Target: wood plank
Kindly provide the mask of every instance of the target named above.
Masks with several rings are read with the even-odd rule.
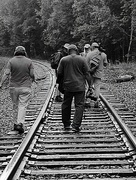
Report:
[[[89,138],[90,139],[85,138],[81,138],[77,139],[74,138],[70,139],[46,139],[48,140],[44,139],[38,139],[37,143],[38,142],[47,143],[82,143],[86,142],[87,144],[87,142],[92,143],[97,143],[102,142],[102,143],[106,142],[107,144],[107,142],[111,143],[116,141],[116,139],[114,138],[107,139],[105,138],[97,139],[99,138],[93,138],[95,139]]]
[[[112,166],[113,164],[113,166],[120,165],[130,165],[127,160],[119,160],[115,161],[117,160],[111,161],[113,160],[109,161],[111,160],[107,161],[91,161],[87,160],[89,161],[49,161],[51,162],[47,161],[49,162],[45,161],[28,161],[29,166],[30,165],[41,166],[77,166],[82,165],[97,166],[108,165]]]
[[[94,154],[90,153],[92,154],[80,154],[72,155],[74,154],[70,155],[57,155],[59,154],[55,155],[38,155],[34,156],[36,155],[31,155],[31,159],[32,158],[39,160],[62,160],[66,159],[70,160],[71,159],[76,159],[74,160],[79,159],[77,160],[82,159],[86,159],[84,160],[91,159],[126,159],[127,157],[124,153],[116,154]]]
[[[50,169],[44,170],[25,170],[24,172],[25,174],[38,175],[57,175],[72,174],[123,174],[123,175],[127,174],[125,175],[129,174],[133,175],[133,171],[130,169],[123,169],[119,168],[121,169],[84,169],[76,170],[78,169],[72,170],[74,169],[62,170],[64,169],[58,170],[48,170]]]
[[[104,153],[102,154],[107,153],[124,153],[122,152],[126,153],[125,152],[127,153],[127,150],[125,151],[120,148],[98,148],[100,149],[96,148],[98,149],[94,148],[95,149],[89,148],[91,149],[87,148],[82,148],[82,147],[77,149],[73,148],[65,149],[65,152],[64,149],[51,149],[53,150],[49,149],[51,150],[44,149],[46,150],[41,149],[43,150],[37,149],[33,149],[33,152],[38,153],[38,155],[45,154],[83,154],[98,153],[102,153],[100,154]]]
[[[119,143],[105,144],[99,143],[101,144],[84,144],[86,143],[82,144],[61,144],[57,145],[55,144],[51,144],[39,143],[41,144],[36,144],[36,147],[41,147],[49,149],[55,148],[56,149],[72,148],[78,148],[82,147],[83,148],[107,148],[111,147],[112,148],[116,148],[116,147],[120,148],[121,144]]]

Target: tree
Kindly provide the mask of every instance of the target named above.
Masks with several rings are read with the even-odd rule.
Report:
[[[97,1],[90,0],[86,0],[78,1],[80,0],[75,0],[74,3],[73,7],[75,20],[75,27],[73,32],[73,36],[77,38],[79,42],[79,46],[82,47],[87,42],[89,43],[95,40],[95,41],[104,42],[106,37],[110,36],[109,35],[109,29],[110,17],[111,17],[109,8],[106,6],[103,0],[95,0]],[[104,34],[105,36],[102,35]]]
[[[52,9],[52,11],[48,20],[47,25],[47,29],[44,30],[44,34],[45,40],[44,38],[45,45],[49,45],[53,47],[53,49],[57,49],[58,48],[63,44],[66,42],[71,42],[72,40],[71,30],[73,29],[73,20],[74,22],[72,8],[73,0],[66,1],[62,0],[54,0],[51,5]]]
[[[136,39],[136,35],[135,37],[136,29],[136,1],[134,0],[125,1],[123,0],[124,4],[123,8],[123,12],[124,18],[122,20],[124,23],[129,24],[129,28],[128,32],[129,36],[129,42],[128,49],[127,58],[127,62],[129,62],[130,54],[131,52],[132,54],[131,49],[132,44]]]

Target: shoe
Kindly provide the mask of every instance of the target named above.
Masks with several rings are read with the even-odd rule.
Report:
[[[94,108],[99,108],[99,104],[97,100],[94,105]]]
[[[64,127],[65,132],[66,131],[68,131],[72,128],[69,126],[68,126]]]
[[[86,108],[90,108],[91,107],[90,102],[85,102],[84,107]]]
[[[90,98],[92,100],[97,101],[97,97],[92,95],[91,95],[86,98]]]
[[[86,98],[88,98],[93,95],[93,91],[92,88],[88,90],[86,94]]]
[[[23,124],[21,123],[17,124],[14,124],[14,130],[19,132],[19,134],[25,133],[24,132]]]
[[[55,101],[58,102],[62,102],[63,100],[64,99],[60,96],[56,96]]]
[[[78,128],[72,127],[72,131],[75,132],[79,132],[81,130],[79,129],[81,128],[77,127]]]

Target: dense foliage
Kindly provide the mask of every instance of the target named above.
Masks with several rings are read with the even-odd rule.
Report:
[[[0,0],[0,54],[5,55],[11,55],[16,45],[23,45],[25,46],[30,57],[48,57],[52,52],[57,50],[62,45],[65,43],[75,43],[81,51],[85,43],[90,43],[96,41],[102,44],[107,51],[108,57],[113,61],[117,60],[122,61],[127,61],[135,58],[136,44],[136,1],[134,0],[73,0],[4,0]]]

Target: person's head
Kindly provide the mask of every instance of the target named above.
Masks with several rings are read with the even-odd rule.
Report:
[[[26,47],[21,46],[17,46],[15,49],[14,56],[21,56],[19,55],[23,56],[27,56],[27,54],[25,48]]]
[[[70,44],[66,43],[62,46],[62,49],[64,53],[68,53],[68,48]]]
[[[99,50],[100,52],[104,52],[105,54],[106,50],[101,46],[100,45]]]
[[[99,49],[99,44],[95,42],[93,42],[91,46],[92,50],[97,49]]]
[[[72,44],[70,46],[69,44],[68,50],[69,54],[78,54],[78,49],[76,45]]]
[[[68,49],[68,48],[70,44],[66,43],[65,43],[63,47],[66,49]]]
[[[90,44],[85,44],[84,47],[84,52],[87,53],[89,52],[91,48]]]

